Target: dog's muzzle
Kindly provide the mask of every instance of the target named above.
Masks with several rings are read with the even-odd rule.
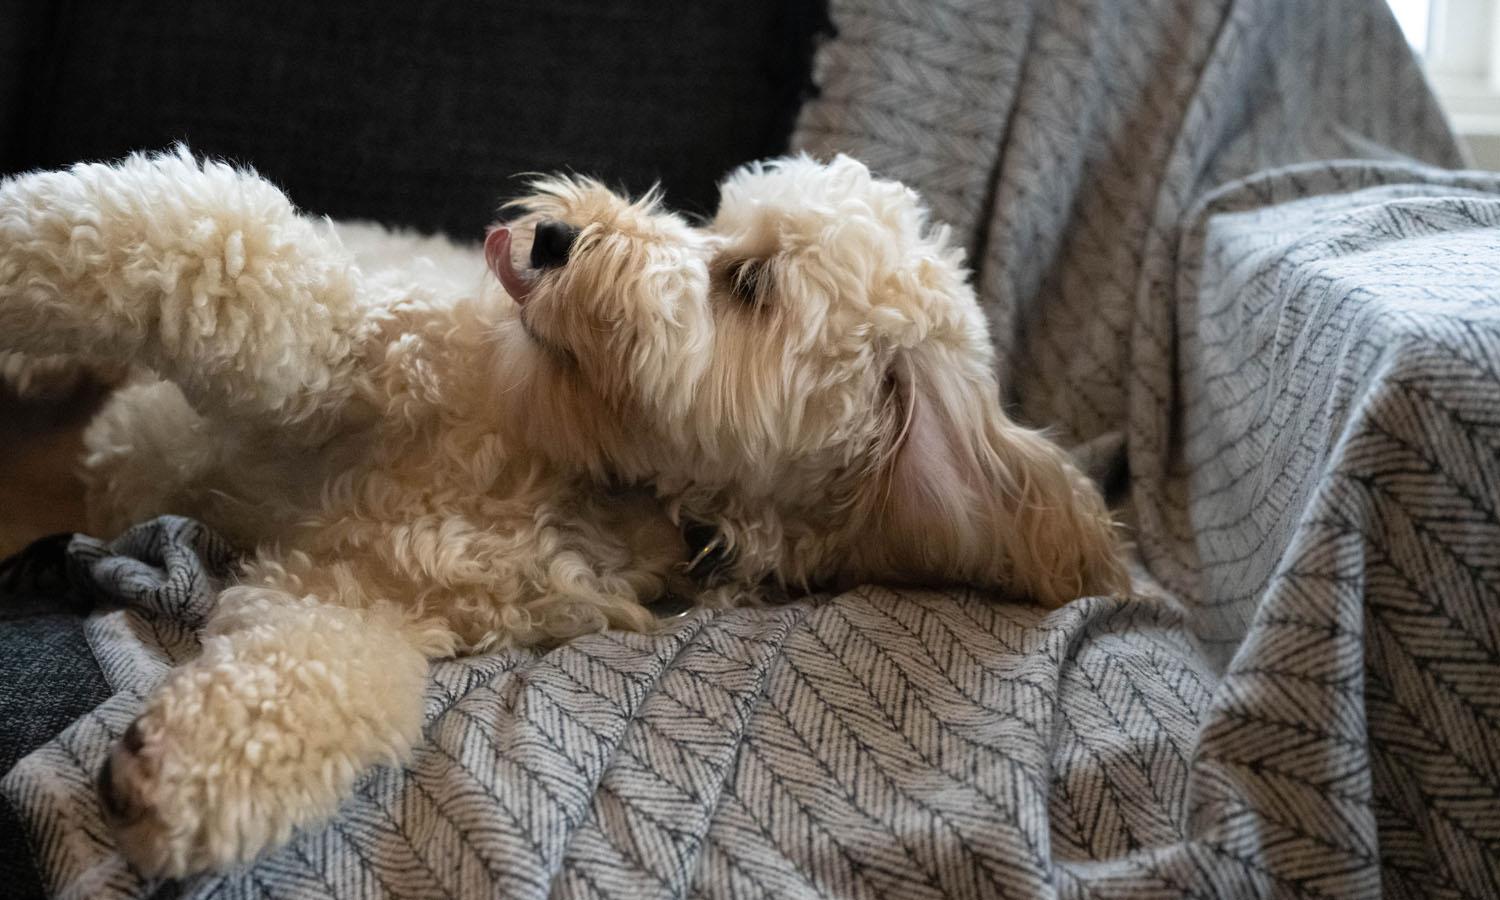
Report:
[[[496,226],[487,235],[484,248],[487,264],[513,299],[519,304],[525,303],[540,273],[549,269],[559,268],[566,264],[580,232],[577,228],[560,221],[547,219],[537,223],[534,230],[530,261],[531,269],[524,273],[516,270],[512,257],[511,230],[504,226]]]

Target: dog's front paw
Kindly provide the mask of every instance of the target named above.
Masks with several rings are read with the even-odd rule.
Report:
[[[99,800],[123,855],[143,875],[177,877],[248,862],[288,841],[296,828],[315,825],[333,816],[361,773],[373,764],[403,760],[420,729],[426,660],[399,635],[374,628],[361,613],[306,603],[256,603],[257,594],[242,591],[240,596],[227,594],[209,627],[232,630],[206,637],[202,656],[170,674],[113,750],[98,777]]]
[[[100,771],[97,781],[99,801],[122,854],[140,873],[149,877],[179,877],[247,862],[288,840],[296,828],[330,815],[359,767],[338,756],[340,730],[333,716],[305,701],[316,698],[292,693],[292,682],[271,666],[240,663],[224,657],[222,640],[210,640],[203,658],[175,671],[123,734]]]
[[[226,759],[216,765],[206,759],[195,759],[191,749],[171,734],[156,717],[147,714],[133,722],[108,756],[97,777],[98,798],[123,856],[146,877],[176,877],[219,868],[252,858],[274,837],[264,829],[247,828],[256,818],[250,780]]]

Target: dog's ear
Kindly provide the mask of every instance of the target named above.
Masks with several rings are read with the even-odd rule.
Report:
[[[1081,596],[1128,588],[1113,523],[1096,488],[1073,467],[1062,450],[1036,432],[1016,426],[1000,411],[994,378],[964,370],[919,348],[899,355],[887,379],[892,437],[885,458],[878,530],[869,537],[881,546],[875,556],[890,566],[889,576],[1004,585],[1045,605],[1055,606]]]

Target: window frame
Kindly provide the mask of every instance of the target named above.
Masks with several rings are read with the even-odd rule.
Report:
[[[1468,144],[1476,163],[1484,167],[1500,169],[1500,0],[1431,0],[1427,41],[1423,54],[1429,77],[1455,128]]]

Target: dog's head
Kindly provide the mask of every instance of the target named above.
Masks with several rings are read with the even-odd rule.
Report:
[[[532,404],[551,407],[539,448],[568,463],[630,480],[649,480],[692,515],[716,522],[726,533],[745,573],[774,573],[795,582],[841,583],[867,579],[1000,584],[1053,603],[1122,584],[1112,529],[1098,494],[1048,441],[1009,422],[1001,411],[987,327],[946,227],[931,227],[917,194],[844,156],[826,164],[800,157],[746,167],[725,180],[714,222],[701,229],[660,208],[653,196],[632,203],[583,178],[544,181],[525,203],[527,215],[490,235],[486,248],[491,267],[519,306],[515,325],[530,345]]]

